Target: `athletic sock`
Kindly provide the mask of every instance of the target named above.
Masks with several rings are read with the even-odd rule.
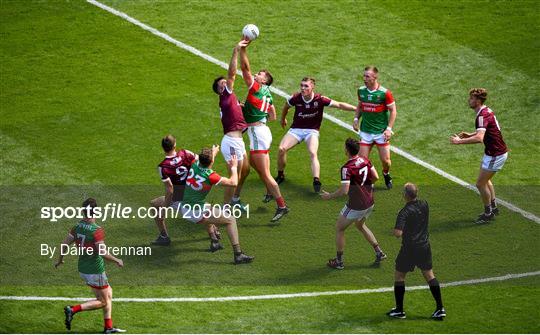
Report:
[[[320,182],[320,181],[319,177],[314,177],[313,180],[315,182]]]
[[[110,319],[104,319],[104,327],[105,329],[109,329],[113,328],[113,326],[112,319],[108,318]]]
[[[71,308],[71,309],[73,313],[74,314],[79,312],[82,311],[82,308],[80,304],[72,307]]]
[[[486,205],[485,207],[484,205],[484,212],[486,215],[490,215],[491,213],[491,207],[490,205]]]
[[[284,171],[282,170],[278,170],[278,177],[284,177]]]
[[[403,305],[405,290],[405,282],[403,281],[395,281],[394,286],[394,292],[396,305],[396,309],[399,311],[403,311]]]
[[[491,200],[491,204],[490,204],[492,209],[497,208],[496,199],[492,199],[494,200]]]
[[[343,252],[339,252],[339,250],[336,254],[336,259],[340,262],[342,262],[343,254]]]
[[[378,244],[377,244],[374,246],[373,247],[376,253],[382,253],[382,250]]]
[[[283,197],[278,197],[280,198],[276,198],[276,202],[278,207],[281,208],[285,208],[286,206],[286,205],[285,201]]]
[[[235,244],[231,247],[233,247],[233,251],[235,256],[240,255],[242,252],[240,245],[241,244]]]
[[[436,278],[434,278],[428,282],[430,290],[436,302],[437,308],[439,310],[443,308],[441,292],[440,287],[440,285]]]
[[[232,197],[232,201],[234,202],[236,202],[240,201],[240,196],[235,195]]]
[[[389,169],[383,169],[383,173],[384,175],[388,175],[389,173]]]
[[[168,235],[165,231],[161,231],[160,233],[160,237],[167,238],[168,238]]]

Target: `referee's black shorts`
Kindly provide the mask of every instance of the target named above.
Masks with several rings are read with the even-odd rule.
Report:
[[[432,270],[432,256],[431,249],[429,244],[423,246],[404,246],[402,245],[398,255],[395,261],[395,268],[397,271],[405,273],[414,271],[414,268],[417,267],[423,270]]]

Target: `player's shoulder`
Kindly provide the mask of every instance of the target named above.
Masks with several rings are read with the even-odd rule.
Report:
[[[295,101],[299,100],[301,96],[301,92],[295,92],[289,99],[289,101]]]
[[[366,90],[367,90],[367,86],[363,85],[359,87],[358,90],[360,91],[363,90],[361,91]]]
[[[380,91],[384,93],[390,92],[388,91],[390,90],[385,87],[381,85],[380,85],[378,89]]]

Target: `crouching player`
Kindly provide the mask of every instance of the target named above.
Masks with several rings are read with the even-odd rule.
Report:
[[[368,159],[364,157],[358,156],[360,145],[358,141],[349,137],[345,143],[345,153],[349,159],[346,164],[341,167],[341,187],[332,194],[322,190],[321,195],[322,200],[330,200],[348,194],[348,202],[343,208],[336,222],[336,245],[337,253],[336,258],[329,260],[327,264],[330,268],[340,269],[344,269],[343,256],[345,241],[345,231],[353,222],[356,227],[363,235],[366,240],[371,244],[375,252],[375,265],[387,257],[380,247],[374,235],[365,223],[373,210],[374,205],[373,194],[373,183],[378,180],[378,175],[376,170]]]
[[[238,182],[237,167],[238,163],[236,155],[231,155],[231,160],[227,162],[231,174],[230,178],[222,177],[212,170],[215,157],[219,151],[219,146],[213,146],[212,150],[207,148],[203,149],[199,155],[199,159],[190,169],[186,182],[186,187],[181,207],[183,218],[195,223],[210,225],[226,225],[227,233],[233,249],[235,264],[250,263],[254,258],[243,253],[240,246],[237,227],[236,220],[232,214],[223,208],[217,208],[205,202],[206,197],[214,185],[219,185],[227,187],[236,187]],[[212,240],[211,245],[211,251],[215,251],[222,248],[218,240]]]
[[[96,224],[93,211],[97,204],[94,198],[89,198],[83,202],[82,206],[85,210],[85,218],[72,228],[62,243],[60,250],[64,250],[66,245],[70,245],[75,241],[80,252],[78,263],[78,269],[81,277],[92,290],[96,296],[96,300],[91,300],[79,305],[73,306],[67,306],[64,308],[65,316],[65,323],[67,330],[71,330],[71,323],[74,315],[79,312],[97,309],[103,309],[104,321],[104,333],[106,334],[126,332],[124,330],[113,327],[112,316],[112,289],[109,284],[105,271],[104,259],[116,263],[119,267],[123,267],[123,261],[107,253],[99,252],[97,250],[108,250],[104,244],[104,229]],[[63,258],[65,251],[60,253],[57,263],[55,264],[55,268],[64,263]]]

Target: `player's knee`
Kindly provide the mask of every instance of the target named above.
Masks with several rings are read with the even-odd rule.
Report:
[[[310,155],[310,159],[313,161],[318,159],[318,156],[316,152],[310,152],[309,155]]]
[[[288,149],[285,147],[280,145],[279,148],[279,154],[281,155],[285,155],[287,153]]]

